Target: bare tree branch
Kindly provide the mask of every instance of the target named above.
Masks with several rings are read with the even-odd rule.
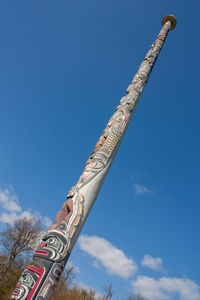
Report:
[[[6,229],[0,233],[0,244],[1,248],[2,256],[7,258],[7,264],[0,264],[0,287],[2,286],[5,280],[5,275],[11,268],[15,260],[20,257],[22,253],[31,251],[34,249],[43,229],[40,221],[34,218],[28,219],[25,217],[15,221],[13,226],[6,224]]]

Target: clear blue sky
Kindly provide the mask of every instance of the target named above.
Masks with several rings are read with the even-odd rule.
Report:
[[[199,240],[200,223],[199,218],[200,205],[199,200],[200,193],[199,182],[200,169],[199,114],[199,1],[174,0],[164,1],[149,0],[132,1],[126,0],[46,1],[4,1],[0,1],[0,119],[1,137],[0,160],[0,221],[0,228],[4,228],[4,222],[24,213],[37,214],[45,220],[53,220],[71,186],[76,184],[87,159],[110,117],[160,29],[163,16],[172,12],[176,17],[178,23],[175,30],[170,32],[114,163],[84,228],[79,243],[75,247],[71,260],[77,271],[76,280],[102,292],[101,286],[112,283],[116,299],[121,299],[129,294],[143,291],[149,300],[167,299],[199,300],[200,275]],[[98,252],[99,247],[118,253],[113,265],[103,254]],[[120,273],[120,258],[122,262]]]

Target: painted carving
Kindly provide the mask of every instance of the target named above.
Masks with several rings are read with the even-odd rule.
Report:
[[[32,296],[38,285],[41,281],[41,279],[44,273],[44,269],[42,268],[37,268],[33,266],[27,266],[20,278],[17,285],[16,289],[14,290],[12,298],[16,299],[16,300],[20,299],[21,300],[29,299],[33,299]]]
[[[124,134],[126,128],[135,110],[138,101],[147,81],[153,66],[160,51],[169,30],[170,26],[170,22],[167,22],[163,27],[157,38],[156,42],[152,46],[150,50],[147,54],[137,73],[136,74],[133,79],[127,90],[128,95],[121,99],[120,104],[111,118],[107,125],[94,150],[89,158],[87,162],[84,170],[77,184],[78,188],[80,188],[85,185],[96,177],[105,167],[111,158],[112,154],[116,148],[118,143],[121,139]]]
[[[17,286],[12,295],[12,298],[18,300],[29,300],[36,299],[41,300],[49,298],[61,275],[71,250],[70,247],[72,238],[81,224],[83,216],[83,204],[84,200],[83,197],[76,188],[72,188],[67,197],[68,199],[64,204],[61,210],[56,217],[55,224],[49,228],[45,235],[43,236],[42,241],[36,250],[33,257],[35,264],[27,266],[19,280]]]
[[[128,125],[134,112],[140,97],[149,77],[150,73],[165,40],[168,32],[172,26],[174,29],[176,22],[174,16],[166,16],[165,23],[155,42],[147,54],[138,71],[134,77],[127,90],[127,95],[122,98],[115,112],[109,121],[94,149],[86,163],[85,168],[76,186],[72,188],[67,197],[67,199],[62,208],[58,213],[55,220],[55,224],[50,227],[44,236],[41,243],[38,247],[34,254],[34,258],[35,264],[27,266],[24,272],[20,278],[17,287],[13,293],[12,298],[18,300],[45,300],[49,299],[60,277],[80,231],[87,216],[84,212],[84,204],[87,199],[87,193],[82,196],[81,190],[88,185],[92,183],[94,178],[103,171],[106,166],[111,163],[122,139]],[[86,207],[91,207],[97,196],[94,192],[89,202]],[[93,187],[98,184],[96,181]],[[98,192],[96,186],[94,190]]]

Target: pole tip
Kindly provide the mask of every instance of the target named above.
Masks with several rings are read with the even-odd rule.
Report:
[[[176,19],[174,15],[168,15],[164,17],[162,21],[162,27],[167,21],[171,21],[171,26],[170,30],[173,30],[176,26],[176,22],[177,24]]]

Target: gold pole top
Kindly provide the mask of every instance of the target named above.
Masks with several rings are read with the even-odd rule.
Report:
[[[162,27],[167,21],[171,21],[171,26],[170,30],[173,30],[176,26],[176,22],[177,24],[176,19],[174,15],[168,15],[164,17],[162,21]]]

